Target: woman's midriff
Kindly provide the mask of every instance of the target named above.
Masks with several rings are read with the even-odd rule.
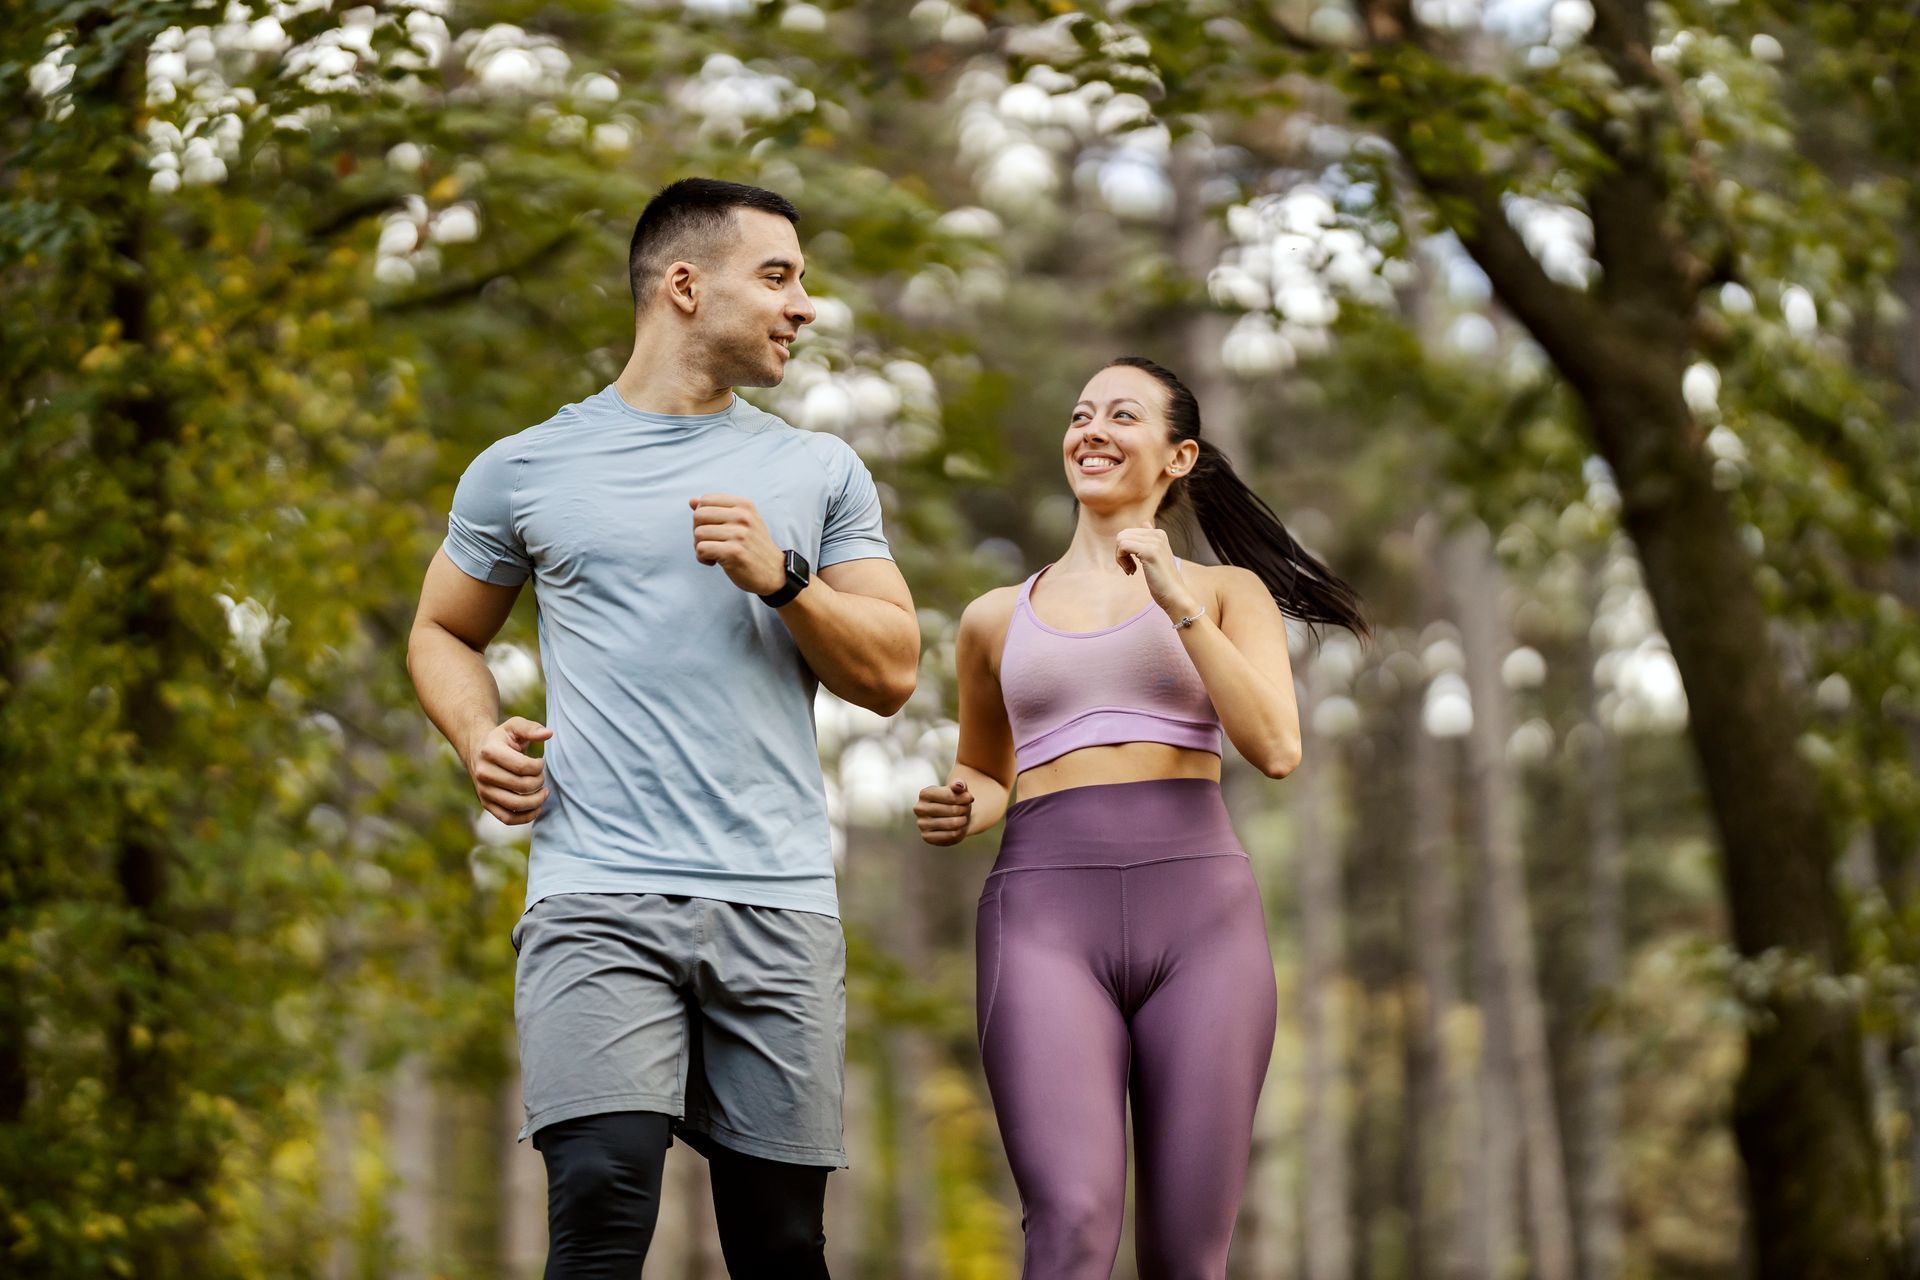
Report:
[[[1083,786],[1167,779],[1193,778],[1220,781],[1222,764],[1221,757],[1211,752],[1150,742],[1136,742],[1080,748],[1018,774],[1013,794],[1021,800]]]

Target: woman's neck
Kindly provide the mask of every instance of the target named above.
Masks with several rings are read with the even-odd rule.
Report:
[[[1107,512],[1093,512],[1082,506],[1074,535],[1067,549],[1056,562],[1056,568],[1066,573],[1097,572],[1125,575],[1116,558],[1117,537],[1123,530],[1153,526],[1152,506],[1144,505]]]

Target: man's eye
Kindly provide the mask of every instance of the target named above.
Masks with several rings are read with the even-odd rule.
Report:
[[[773,275],[768,277],[771,282],[778,285],[784,285],[784,276],[778,275]]]

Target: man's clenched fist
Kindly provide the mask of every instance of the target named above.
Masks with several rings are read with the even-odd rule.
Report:
[[[525,754],[526,746],[553,737],[550,728],[522,717],[513,717],[488,731],[470,750],[466,764],[477,794],[487,811],[506,825],[521,825],[535,820],[549,794],[544,777],[544,759]]]
[[[775,544],[753,502],[743,497],[721,494],[707,494],[689,500],[693,515],[694,548],[700,563],[720,566],[736,586],[757,596],[777,592],[786,582],[784,552]]]

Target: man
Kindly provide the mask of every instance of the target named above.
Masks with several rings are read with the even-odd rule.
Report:
[[[815,683],[885,716],[896,712],[914,689],[919,637],[910,595],[889,555],[873,480],[844,441],[796,429],[732,395],[734,385],[778,385],[799,327],[813,320],[792,204],[772,191],[690,178],[662,189],[638,219],[628,259],[637,315],[633,356],[612,386],[481,452],[457,486],[445,544],[428,568],[407,665],[425,710],[458,751],[486,810],[507,824],[534,823],[526,910],[513,933],[526,1128],[548,1167],[550,1236],[547,1279],[638,1275],[655,1224],[664,1155],[675,1133],[709,1159],[722,1248],[731,1276],[825,1277],[823,1209],[827,1171],[843,1166],[844,952],[811,712]],[[550,724],[501,716],[484,653],[530,574],[535,582]]]

